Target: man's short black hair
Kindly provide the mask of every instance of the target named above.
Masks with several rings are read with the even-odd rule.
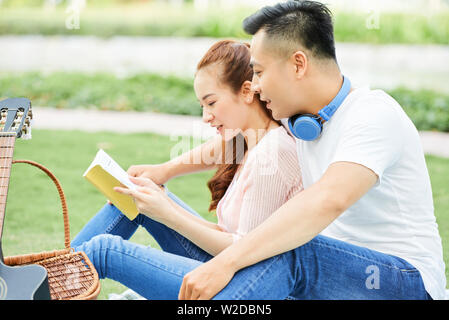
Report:
[[[290,1],[279,3],[273,6],[266,6],[243,20],[243,28],[246,33],[253,35],[262,28],[266,34],[267,38],[276,42],[280,40],[285,43],[289,43],[289,48],[294,48],[300,45],[309,51],[318,58],[331,58],[336,60],[332,18],[331,12],[324,4],[313,1],[300,1],[290,0]],[[294,53],[294,50],[288,54]]]

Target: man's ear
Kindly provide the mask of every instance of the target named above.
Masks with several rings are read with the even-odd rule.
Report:
[[[304,75],[307,69],[308,65],[308,59],[305,53],[304,52],[299,50],[292,54],[290,60],[294,69],[295,76],[297,79],[301,79]]]
[[[241,92],[242,96],[245,102],[248,104],[252,103],[254,99],[254,91],[251,90],[251,81],[246,80],[242,85],[241,90]]]

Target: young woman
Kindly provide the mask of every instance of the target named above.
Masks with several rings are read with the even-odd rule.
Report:
[[[140,187],[135,191],[124,188],[116,188],[117,192],[132,196],[140,213],[132,222],[109,202],[93,217],[72,242],[72,247],[78,251],[84,251],[97,269],[100,277],[114,279],[148,299],[177,299],[184,275],[210,259],[254,228],[289,199],[302,189],[294,140],[280,124],[271,117],[271,112],[251,89],[252,72],[248,44],[227,40],[213,45],[198,64],[194,82],[194,90],[203,110],[203,120],[218,130],[219,134],[201,146],[163,164],[131,166],[128,171],[132,181]],[[212,197],[209,211],[216,210],[218,224],[207,221],[163,186],[165,182],[176,176],[208,169],[218,169],[208,184]],[[133,243],[128,241],[140,224],[157,240],[162,250]]]

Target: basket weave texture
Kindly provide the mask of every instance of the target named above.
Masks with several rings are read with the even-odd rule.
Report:
[[[4,259],[5,264],[11,266],[17,266],[31,264],[39,264],[46,268],[48,275],[48,282],[50,290],[50,295],[52,300],[87,300],[96,299],[100,291],[100,283],[98,274],[93,265],[84,252],[75,252],[70,246],[70,231],[67,206],[65,196],[61,186],[57,178],[45,167],[38,163],[28,160],[14,160],[13,163],[26,163],[34,166],[42,170],[50,177],[56,186],[61,200],[63,215],[64,227],[65,249],[28,254],[6,257]]]

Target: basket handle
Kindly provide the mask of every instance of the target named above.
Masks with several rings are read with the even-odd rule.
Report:
[[[63,190],[58,180],[49,169],[38,163],[30,160],[13,160],[12,163],[26,163],[34,166],[40,169],[46,173],[52,180],[56,186],[61,200],[63,214],[64,230],[64,239],[65,239],[64,243],[66,249],[70,249],[70,231],[68,215],[68,211],[67,207],[66,200]]]

